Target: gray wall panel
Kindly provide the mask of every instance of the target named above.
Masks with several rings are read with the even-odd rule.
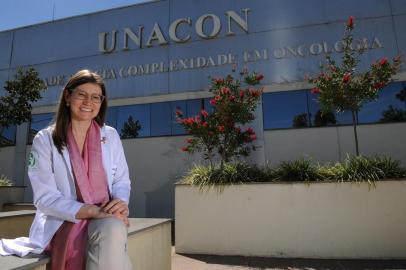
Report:
[[[12,48],[13,31],[8,31],[6,32],[0,32],[0,70],[9,68],[10,64],[10,60]]]
[[[316,25],[305,27],[270,31],[247,35],[237,36],[206,41],[198,41],[177,46],[170,47],[170,59],[191,58],[200,56],[207,57],[230,53],[238,55],[238,69],[246,66],[251,70],[259,71],[265,74],[264,84],[302,81],[306,73],[311,74],[319,71],[319,62],[324,59],[324,52],[318,55],[309,55],[309,47],[313,44],[327,42],[330,50],[336,41],[342,40],[343,28],[342,22],[326,25]],[[392,57],[397,54],[396,41],[391,17],[382,17],[384,18],[367,19],[359,22],[359,29],[355,32],[356,36],[368,38],[370,46],[376,36],[383,47],[365,52],[361,58],[360,69],[367,67],[374,61],[384,56]],[[207,84],[207,75],[222,75],[231,71],[231,65],[213,67],[202,69],[191,69],[186,72],[170,72],[170,92],[176,92],[204,89]],[[243,51],[253,49],[268,49],[269,59],[255,62],[243,63]],[[304,57],[294,55],[288,51],[287,47],[296,48],[301,45],[308,49]],[[281,47],[285,50],[286,54],[284,58],[279,58]],[[334,53],[333,58],[339,58],[339,54]]]
[[[155,21],[159,22],[163,32],[167,32],[168,24],[168,5],[166,1],[162,2],[152,3],[148,5],[137,6],[93,14],[94,15],[81,16],[17,30],[15,36],[15,45],[12,63],[12,67],[23,65],[30,65],[80,57],[98,55],[103,55],[99,50],[99,32],[109,32],[114,29],[119,30],[117,37],[117,51],[121,50],[123,46],[122,28],[133,26],[133,32],[141,24],[145,26],[146,30],[144,38],[146,42]]]
[[[406,12],[406,1],[402,0],[390,0],[391,5],[392,9],[392,13],[395,14],[405,14]]]
[[[107,86],[109,98],[116,98],[140,96],[145,96],[168,93],[168,73],[161,73],[131,76],[125,78],[120,76],[120,70],[122,67],[127,68],[133,65],[142,65],[145,63],[153,63],[167,60],[167,51],[156,48],[152,48],[147,55],[136,51],[124,52],[102,56],[96,56],[49,63],[34,66],[40,74],[42,78],[50,79],[48,78],[59,76],[64,76],[63,84],[50,86],[41,100],[34,105],[38,106],[56,103],[64,84],[66,83],[70,75],[80,69],[86,68],[94,70],[109,70],[113,69],[116,79],[106,79],[105,81]]]

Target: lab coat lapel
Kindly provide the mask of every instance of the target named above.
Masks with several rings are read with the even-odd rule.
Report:
[[[112,191],[112,177],[110,164],[111,164],[110,160],[110,156],[109,145],[111,148],[111,143],[107,137],[104,126],[103,128],[102,126],[100,134],[101,138],[101,145],[102,153],[103,165],[106,175],[108,183],[109,192],[111,195]]]

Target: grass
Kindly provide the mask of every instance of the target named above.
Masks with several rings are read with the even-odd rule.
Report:
[[[9,180],[6,176],[2,175],[0,175],[0,186],[12,186],[12,184],[11,180]]]

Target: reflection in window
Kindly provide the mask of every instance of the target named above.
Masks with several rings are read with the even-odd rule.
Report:
[[[171,102],[171,129],[172,135],[176,135],[185,134],[185,130],[184,129],[181,125],[177,123],[176,115],[176,111],[178,110],[182,111],[185,116],[187,115],[188,109],[187,103],[184,99],[183,101],[175,101]]]
[[[139,137],[147,137],[151,135],[150,130],[150,104],[141,104],[139,105],[123,106],[117,107],[116,128],[119,133],[121,138],[123,139]]]
[[[309,108],[309,112],[311,121],[311,126],[317,127],[324,126],[330,126],[338,124],[352,124],[352,117],[350,112],[323,112],[320,107],[320,105],[317,100],[317,95],[313,94],[309,91],[307,91],[307,100]]]
[[[128,118],[128,119],[123,125],[120,132],[122,140],[123,139],[135,138],[139,136],[139,132],[141,129],[142,128],[140,123],[139,120],[134,120],[132,115],[131,114]]]
[[[292,128],[290,127],[306,127],[310,125],[307,116],[308,112],[308,108],[306,102],[306,90],[300,90],[298,91],[292,91],[269,93],[263,94],[263,103],[264,125],[264,129]]]
[[[161,103],[157,103],[151,104],[151,136],[158,136],[171,135],[172,116],[170,103],[168,102],[163,102]]]
[[[106,114],[105,121],[106,124],[115,128],[117,127],[117,108],[119,107],[108,107],[107,110]]]
[[[49,126],[51,123],[53,119],[54,115],[54,113],[45,113],[43,114],[36,114],[32,115],[30,125],[28,139],[28,143],[31,144],[33,139],[38,132],[39,131]]]
[[[397,83],[393,85],[394,86],[390,88],[386,92],[384,88],[380,94],[380,95],[384,96],[389,96],[392,101],[390,104],[384,104],[387,106],[382,106],[381,115],[379,121],[382,122],[399,122],[406,121],[406,84]]]
[[[0,147],[7,146],[11,146],[15,145],[16,130],[16,126],[11,126],[7,128],[4,128],[4,129],[0,126],[1,135],[0,138]]]
[[[264,124],[264,129],[272,129],[298,127],[315,127],[352,124],[352,117],[350,111],[340,112],[322,112],[317,101],[317,95],[312,94],[307,90],[301,90],[297,91],[289,91],[263,94],[263,102]],[[406,84],[398,82],[391,84],[380,91],[378,101],[366,103],[361,109],[357,117],[359,124],[386,122],[395,122],[406,121]]]

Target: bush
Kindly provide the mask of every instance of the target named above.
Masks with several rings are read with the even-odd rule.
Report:
[[[314,180],[316,181],[322,178],[319,171],[319,168],[312,164],[310,160],[302,159],[291,161],[287,161],[281,162],[279,166],[274,170],[274,174],[273,176],[274,180],[279,181],[309,181]]]
[[[1,175],[0,176],[0,186],[12,186],[12,184],[11,180],[6,177],[7,176]]]
[[[205,186],[224,185],[237,184],[251,182],[260,182],[271,181],[271,173],[267,170],[256,166],[243,163],[224,163],[223,168],[219,165],[220,166],[209,166],[197,165],[190,170],[187,175],[183,177],[181,181],[182,183],[195,185],[200,186]]]
[[[310,160],[302,159],[291,161],[284,161],[274,168],[268,166],[260,168],[260,167],[243,163],[226,163],[223,167],[219,166],[207,166],[197,165],[189,171],[187,175],[182,178],[181,183],[196,185],[201,187],[210,186],[221,186],[233,184],[256,182],[280,182],[284,181],[297,182],[322,181],[355,182],[365,181],[371,183],[383,179],[393,179],[406,177],[406,169],[401,167],[399,162],[388,157],[378,157],[348,156],[342,163],[338,163],[331,165],[322,166],[313,164]]]
[[[335,180],[342,181],[366,181],[370,182],[382,179],[389,179],[406,177],[406,170],[400,166],[399,161],[394,160],[388,157],[367,157],[359,156],[351,157],[349,155],[343,163],[338,163],[330,169]]]

